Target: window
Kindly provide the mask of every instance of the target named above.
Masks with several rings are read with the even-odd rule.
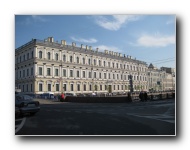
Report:
[[[85,58],[83,58],[83,64],[85,64]]]
[[[77,57],[77,63],[79,63],[79,57]]]
[[[80,84],[77,84],[77,90],[80,91]]]
[[[28,92],[28,84],[26,84],[26,92]]]
[[[113,79],[115,79],[115,74],[113,74]]]
[[[101,60],[99,60],[99,66],[101,66]]]
[[[73,91],[73,84],[70,85],[70,90]]]
[[[56,69],[55,70],[55,76],[58,76],[59,75],[58,71],[60,70]]]
[[[118,68],[118,63],[116,63],[116,67]]]
[[[106,62],[104,60],[103,64],[104,62],[104,68],[106,66]]]
[[[48,61],[49,60],[51,59],[51,55],[49,51],[47,54]]]
[[[91,61],[92,60],[88,59],[88,64],[91,65]]]
[[[100,92],[102,89],[102,85],[100,85]]]
[[[33,58],[33,50],[31,53],[31,58]]]
[[[108,67],[110,67],[110,62],[108,62]]]
[[[120,64],[120,68],[122,69],[122,64]]]
[[[23,88],[22,91],[24,92],[25,91],[24,86],[23,84]]]
[[[63,77],[66,77],[66,69],[63,69]]]
[[[42,83],[39,83],[39,91],[43,91],[42,87]]]
[[[66,55],[63,55],[63,61],[66,62]]]
[[[73,70],[70,70],[70,77],[73,77]]]
[[[42,51],[39,51],[39,58],[42,58]]]
[[[20,62],[22,62],[22,57],[20,55]]]
[[[73,57],[71,55],[70,57],[70,61],[72,64],[73,61]]]
[[[94,65],[96,65],[96,59],[94,59]]]
[[[33,85],[31,83],[30,90],[32,93],[33,91]]]
[[[51,91],[51,84],[48,84],[48,91]]]
[[[27,53],[27,60],[29,60],[29,53]]]
[[[82,85],[84,86],[83,90],[86,91],[86,84]]]
[[[42,67],[39,67],[39,75],[42,75]]]
[[[91,78],[91,72],[89,72],[89,78]]]
[[[57,52],[55,55],[55,60],[59,61],[57,60],[59,60],[59,56]]]
[[[20,70],[20,77],[21,79],[21,74],[22,74]]]
[[[94,78],[96,78],[96,72],[94,72]]]
[[[67,91],[67,85],[65,84],[63,84],[63,90],[66,91]]]
[[[115,67],[113,62],[112,65],[113,69]]]
[[[83,78],[85,78],[85,71],[83,71]]]
[[[109,79],[111,79],[111,76],[109,72],[108,76],[109,74]]]
[[[99,73],[99,78],[101,78],[101,73]]]
[[[50,76],[51,74],[51,69],[49,68],[47,68],[47,75]]]
[[[59,91],[59,84],[56,84],[56,91]]]
[[[90,91],[92,91],[92,85],[90,85],[89,88]]]
[[[106,73],[104,73],[104,79],[106,79]]]
[[[77,77],[80,77],[80,74],[78,70],[77,71]]]
[[[25,55],[23,55],[23,61],[25,61]]]
[[[33,66],[31,69],[31,75],[33,75]]]
[[[25,70],[23,70],[23,77],[25,77]]]
[[[119,87],[120,88],[118,84],[118,89],[119,90],[120,90]]]
[[[29,76],[29,69],[27,69],[27,76]]]

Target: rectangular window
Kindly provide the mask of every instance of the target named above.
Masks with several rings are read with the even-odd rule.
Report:
[[[100,90],[102,90],[102,85],[100,85]]]
[[[27,53],[27,60],[29,60],[29,53]]]
[[[59,69],[55,69],[55,76],[58,76],[59,75],[58,70]]]
[[[25,77],[25,70],[23,70],[23,77]]]
[[[27,76],[29,76],[29,69],[27,69]]]
[[[101,73],[99,73],[99,77],[101,80]]]
[[[42,67],[39,67],[39,75],[42,75]]]
[[[70,90],[73,91],[73,84],[70,85]]]
[[[47,68],[47,75],[50,76],[51,74],[51,68]]]
[[[92,85],[90,85],[89,90],[92,91]]]
[[[23,86],[23,90],[21,91],[25,92],[24,88],[24,84]]]
[[[83,78],[85,78],[85,71],[83,71]]]
[[[67,85],[65,84],[63,84],[63,90],[66,91],[67,91]]]
[[[109,79],[111,79],[110,72],[109,74]]]
[[[96,72],[94,72],[94,78],[96,78]]]
[[[56,91],[59,91],[59,84],[56,84]]]
[[[104,79],[106,79],[106,73],[104,73]]]
[[[48,91],[51,91],[51,84],[48,84]]]
[[[28,83],[26,86],[26,90],[28,93]]]
[[[30,90],[32,93],[33,91],[33,85],[31,83]]]
[[[77,71],[77,77],[80,77],[80,74],[78,70]]]
[[[31,75],[33,75],[33,66],[31,69]]]
[[[21,74],[22,74],[20,70],[20,77],[21,79]]]
[[[73,77],[73,70],[70,70],[70,77]]]
[[[77,90],[80,91],[80,84],[77,84]]]
[[[91,72],[89,72],[89,78],[91,78]]]
[[[64,69],[63,72],[63,77],[66,77],[66,69]]]
[[[86,84],[84,84],[84,91],[86,91]]]
[[[42,83],[39,83],[39,91],[43,91],[42,87]]]
[[[119,84],[118,86],[118,90],[121,90],[119,88]]]

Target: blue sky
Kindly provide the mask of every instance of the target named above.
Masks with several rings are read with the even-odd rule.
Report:
[[[51,36],[54,37],[54,41],[66,40],[69,45],[73,42],[75,42],[79,48],[81,44],[92,46],[93,49],[99,48],[101,52],[106,49],[112,51],[121,53],[127,55],[129,55],[139,60],[147,62],[147,64],[153,63],[155,66],[160,67],[164,66],[167,67],[175,67],[176,61],[176,20],[175,15],[15,15],[15,47],[17,48],[22,45],[31,40],[32,38],[44,40],[46,38]]]

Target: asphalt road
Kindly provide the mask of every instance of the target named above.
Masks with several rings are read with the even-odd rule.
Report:
[[[164,135],[175,136],[175,102],[174,98],[169,100],[155,101],[127,103],[77,103],[57,102],[49,100],[39,100],[41,104],[41,109],[36,115],[32,116],[25,116],[24,124],[22,120],[22,127],[20,127],[15,134],[18,135],[92,135],[96,136],[103,135],[103,136],[110,135]]]

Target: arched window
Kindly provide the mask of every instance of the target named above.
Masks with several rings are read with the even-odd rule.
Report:
[[[42,58],[42,51],[39,51],[39,58]]]
[[[49,60],[51,59],[51,55],[49,51],[47,54],[48,61]]]
[[[96,65],[96,59],[94,59],[94,65]]]
[[[71,55],[70,57],[70,61],[72,64],[73,61],[73,57]]]
[[[88,59],[88,64],[91,65],[91,61],[92,60]]]
[[[106,66],[106,62],[104,60],[104,68]]]
[[[101,60],[99,60],[99,66],[101,66]]]
[[[63,55],[63,61],[66,62],[66,55]]]
[[[85,64],[85,58],[83,58],[83,64]]]
[[[55,59],[58,60],[59,58],[58,59],[59,56],[57,52],[55,55]]]
[[[77,57],[77,63],[79,63],[79,57]]]

